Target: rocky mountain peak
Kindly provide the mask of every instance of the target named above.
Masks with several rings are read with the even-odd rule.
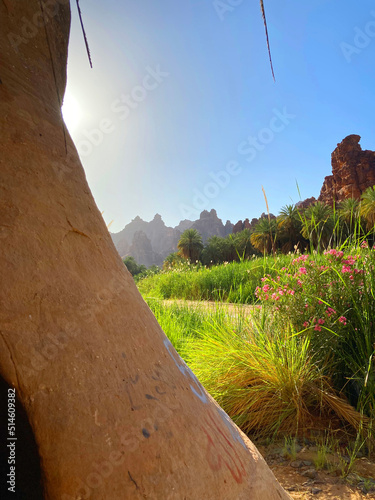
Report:
[[[159,224],[165,225],[164,220],[163,222],[162,218],[160,214],[155,214],[155,215],[152,222],[157,223],[161,223]]]

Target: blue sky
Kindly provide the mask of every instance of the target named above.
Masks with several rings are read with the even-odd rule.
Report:
[[[72,26],[68,67],[68,83],[64,115],[80,155],[95,200],[107,223],[114,219],[111,231],[118,232],[137,215],[148,221],[159,212],[167,225],[175,225],[183,218],[196,218],[201,210],[215,208],[223,221],[257,217],[266,210],[262,190],[264,185],[271,212],[276,214],[283,205],[300,200],[296,182],[303,198],[318,196],[324,177],[331,173],[330,156],[337,143],[350,134],[360,134],[362,149],[375,149],[375,64],[375,6],[371,0],[316,0],[309,2],[286,0],[265,0],[267,18],[276,82],[272,78],[258,0],[127,0],[119,1],[80,0],[94,67],[89,67],[75,4],[72,1]]]

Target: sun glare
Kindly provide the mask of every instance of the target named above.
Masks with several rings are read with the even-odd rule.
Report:
[[[75,131],[78,127],[82,117],[82,111],[79,103],[75,97],[71,93],[67,92],[64,98],[62,109],[63,118],[70,132]]]

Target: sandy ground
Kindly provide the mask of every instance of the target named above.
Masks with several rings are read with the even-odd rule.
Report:
[[[268,450],[267,452],[260,445],[259,449],[264,456],[274,474],[280,483],[288,492],[293,499],[304,500],[310,499],[331,500],[348,499],[346,500],[375,499],[375,463],[367,458],[363,457],[356,460],[350,473],[345,480],[341,475],[341,470],[339,463],[338,455],[329,455],[329,461],[333,464],[338,464],[330,467],[331,472],[324,470],[316,470],[314,463],[317,453],[305,448],[296,456],[295,460],[287,460],[278,453],[274,454]],[[369,485],[372,479],[374,481],[373,485]],[[370,490],[365,494],[366,488]]]

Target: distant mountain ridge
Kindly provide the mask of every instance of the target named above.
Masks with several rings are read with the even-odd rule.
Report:
[[[211,211],[204,210],[197,221],[183,220],[174,228],[165,225],[160,215],[156,214],[152,221],[146,222],[137,216],[121,232],[110,235],[121,257],[133,256],[138,264],[143,264],[148,267],[154,264],[161,266],[165,258],[171,253],[177,251],[177,246],[180,236],[186,229],[194,228],[201,234],[204,244],[210,236],[225,237],[230,234],[239,232],[245,229],[253,230],[260,219],[269,216],[264,213],[258,218],[240,220],[234,225],[228,220],[225,225],[217,215],[216,210],[212,209]],[[343,139],[337,146],[331,155],[332,175],[325,177],[323,185],[318,200],[330,205],[351,197],[358,199],[367,188],[375,185],[375,151],[363,151],[360,145],[360,136],[352,134]],[[301,201],[296,204],[300,209],[305,209],[317,201],[314,196]],[[271,218],[276,217],[270,213]]]
[[[161,266],[166,257],[171,253],[177,251],[177,245],[181,235],[186,229],[192,228],[197,230],[202,236],[204,244],[210,236],[217,236],[224,237],[232,233],[233,229],[233,224],[228,220],[225,225],[217,215],[216,210],[213,209],[210,211],[205,210],[201,212],[199,219],[193,221],[187,220],[183,220],[174,228],[166,226],[160,215],[156,214],[153,220],[149,222],[144,221],[139,216],[135,217],[121,232],[110,234],[115,246],[121,257],[132,256],[138,264],[142,264],[148,267],[155,265]]]

